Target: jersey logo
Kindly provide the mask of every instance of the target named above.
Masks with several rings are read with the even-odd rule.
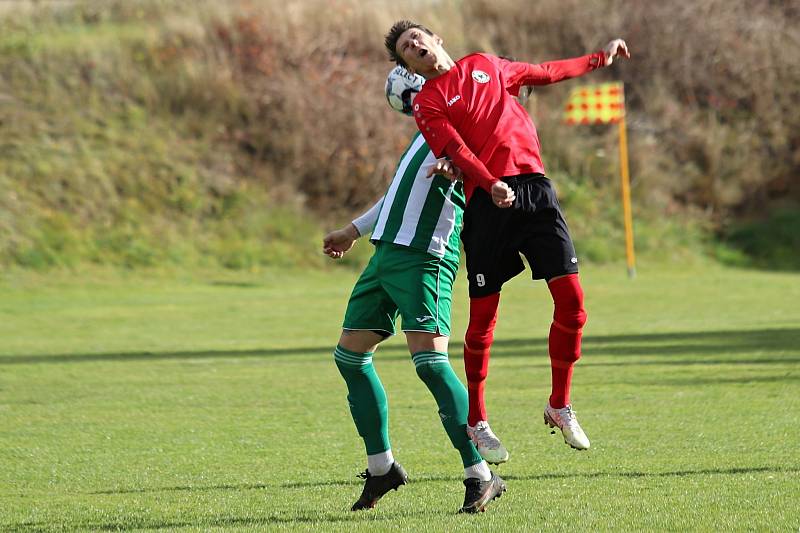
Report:
[[[472,73],[472,78],[477,82],[483,84],[487,83],[491,80],[488,74],[480,70],[473,70]]]
[[[457,95],[451,99],[447,102],[448,107],[452,106],[455,103],[459,100],[461,99],[461,95]]]
[[[419,322],[417,323],[423,323],[432,320],[434,320],[434,317],[429,315],[423,315],[425,316],[418,317],[415,319]]]

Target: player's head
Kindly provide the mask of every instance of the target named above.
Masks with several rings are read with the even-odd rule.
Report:
[[[386,35],[384,43],[392,61],[413,73],[421,73],[435,66],[446,54],[441,46],[442,39],[426,27],[408,20],[402,20],[395,23]]]

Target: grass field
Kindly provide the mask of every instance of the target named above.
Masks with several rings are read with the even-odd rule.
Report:
[[[355,474],[364,468],[363,448],[349,416],[343,385],[330,356],[355,272],[344,270],[152,277],[99,273],[90,276],[7,274],[0,280],[0,531],[117,530],[262,530],[267,529],[452,531],[565,530],[751,530],[798,531],[800,519],[800,276],[694,266],[686,270],[641,267],[636,281],[626,280],[623,268],[587,267],[583,275],[589,314],[583,358],[575,373],[573,403],[594,447],[579,454],[545,430],[540,414],[550,386],[545,340],[552,306],[544,286],[519,278],[504,293],[487,395],[493,426],[511,452],[511,461],[499,468],[510,489],[481,516],[455,515],[463,497],[460,463],[438,421],[433,400],[416,376],[400,338],[392,338],[378,353],[375,361],[388,392],[394,453],[411,475],[411,484],[387,496],[374,511],[356,514],[347,510],[361,490]],[[461,377],[460,340],[465,327],[465,281],[458,280],[451,360]]]

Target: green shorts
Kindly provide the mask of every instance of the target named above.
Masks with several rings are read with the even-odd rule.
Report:
[[[349,330],[370,330],[395,334],[395,322],[398,316],[402,316],[402,330],[437,333],[446,336],[450,336],[452,289],[459,263],[449,259],[440,259],[426,252],[391,243],[378,241],[373,255],[353,289],[344,318],[343,328]]]

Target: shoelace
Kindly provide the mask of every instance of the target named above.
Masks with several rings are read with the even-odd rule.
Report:
[[[493,449],[499,445],[499,440],[493,433],[491,429],[488,426],[480,425],[476,427],[475,434],[476,438],[482,446]]]
[[[571,428],[580,428],[579,424],[578,424],[575,411],[574,412],[569,404],[563,410],[559,410],[559,414],[562,418],[567,426]]]

